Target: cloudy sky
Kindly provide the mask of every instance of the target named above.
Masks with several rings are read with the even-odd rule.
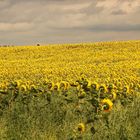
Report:
[[[68,43],[91,42],[103,41],[120,40],[136,40],[140,39],[140,0],[0,0],[0,44],[26,45],[36,44],[37,43],[45,44],[54,43]]]

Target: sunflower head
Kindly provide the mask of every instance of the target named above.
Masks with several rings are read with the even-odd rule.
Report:
[[[98,90],[99,86],[98,83],[95,82],[91,84],[91,89],[96,90]]]
[[[61,84],[57,83],[53,86],[53,90],[58,91],[59,91],[60,87],[60,85]]]
[[[47,89],[49,90],[53,90],[54,88],[54,83],[52,82],[48,82],[47,85]]]
[[[31,84],[31,81],[26,81],[26,84],[29,85]]]
[[[6,90],[8,85],[5,83],[1,83],[0,85],[0,89],[5,90]]]
[[[79,84],[79,82],[77,81],[75,82],[70,82],[70,85],[73,87],[77,87]]]
[[[19,87],[21,85],[22,81],[21,80],[17,80],[12,83],[14,87]]]
[[[33,84],[31,85],[30,86],[30,91],[35,92],[37,91],[37,87]]]
[[[82,82],[78,84],[81,84],[83,88],[87,87],[88,85],[88,81],[86,80],[82,80],[84,81],[80,81]]]
[[[91,86],[91,81],[87,80],[87,88],[90,88]]]
[[[70,87],[70,86],[69,82],[64,83],[66,84],[66,89],[67,91]]]
[[[137,84],[137,89],[140,90],[140,84]]]
[[[104,84],[99,87],[100,92],[105,93],[107,91],[106,84],[105,86]]]
[[[23,85],[23,83],[20,87],[20,91],[25,92],[27,91],[27,89],[26,85]]]
[[[77,130],[82,133],[83,132],[85,131],[85,127],[84,123],[79,123],[77,127]]]
[[[82,88],[80,84],[76,87],[76,88],[79,92]]]
[[[112,91],[114,88],[114,84],[109,84],[107,88],[109,90],[107,91]]]
[[[115,92],[111,92],[109,98],[110,99],[113,101],[116,100],[117,96]]]
[[[44,85],[47,85],[48,81],[46,78],[43,82]]]
[[[30,84],[26,82],[25,84],[26,88],[26,90],[29,90],[30,88]]]
[[[123,88],[123,92],[125,92],[129,93],[129,86],[127,85]]]
[[[62,90],[66,90],[66,82],[62,81],[61,81],[59,85],[60,89]]]
[[[81,90],[80,92],[79,90],[78,97],[79,98],[84,98],[86,96],[86,92],[83,91],[85,90]]]
[[[101,102],[102,107],[103,111],[108,112],[112,109],[113,104],[111,100],[109,99],[103,99]]]
[[[122,83],[119,81],[116,83],[117,87],[121,88],[122,87]]]
[[[135,86],[133,82],[132,81],[129,85],[132,90]]]

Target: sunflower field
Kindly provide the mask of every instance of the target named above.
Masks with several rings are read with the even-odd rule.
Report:
[[[0,47],[0,129],[0,139],[5,140],[26,140],[30,139],[37,140],[99,140],[136,140],[140,139],[140,59],[140,41],[125,41],[123,42],[107,42],[93,43],[73,44],[38,46],[26,46],[4,47]]]

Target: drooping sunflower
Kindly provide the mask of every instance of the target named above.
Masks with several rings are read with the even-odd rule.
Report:
[[[77,127],[77,130],[82,133],[83,132],[85,131],[85,127],[84,123],[79,123]]]
[[[113,104],[111,100],[109,99],[103,99],[101,102],[102,107],[103,111],[108,112],[112,109]]]

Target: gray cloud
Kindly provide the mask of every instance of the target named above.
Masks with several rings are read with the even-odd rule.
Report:
[[[122,15],[127,14],[125,11],[121,10],[115,10],[117,11],[112,11],[112,13],[110,14],[117,15]]]
[[[120,39],[135,39],[139,39],[140,33],[140,0],[93,0],[46,0],[11,0],[0,0],[0,10],[1,8],[0,17],[0,43],[23,44],[34,44],[38,41],[44,43],[48,42],[49,43],[65,43],[76,42],[97,41],[112,40],[113,34],[114,34],[116,40],[120,38],[120,34],[127,35]],[[95,37],[95,34],[99,35]],[[129,33],[130,36],[128,36],[128,31]]]
[[[117,24],[112,25],[108,24],[99,24],[101,25],[96,25],[84,27],[79,27],[63,28],[55,28],[56,32],[58,29],[59,31],[62,30],[70,31],[71,30],[83,31],[87,31],[94,32],[92,31],[97,32],[108,32],[106,31],[115,32],[129,32],[131,31],[140,32],[140,24],[136,24],[132,25],[127,24],[123,25],[125,24],[121,25]]]

